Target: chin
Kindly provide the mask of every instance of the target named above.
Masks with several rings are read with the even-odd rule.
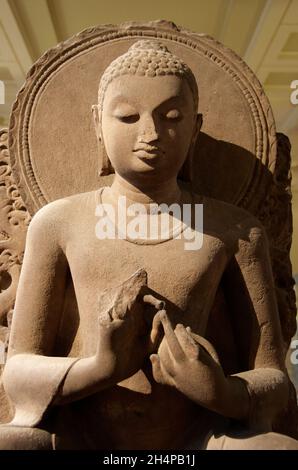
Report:
[[[130,169],[129,173],[126,172],[126,175],[130,178],[137,177],[138,175],[143,176],[141,175],[156,174],[160,173],[161,167],[155,164],[149,164],[141,162],[137,165],[135,167]],[[122,176],[125,177],[125,175]]]

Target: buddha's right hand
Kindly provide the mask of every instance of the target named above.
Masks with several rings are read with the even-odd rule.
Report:
[[[119,310],[119,303],[117,307],[118,314],[115,314],[115,309],[110,309],[106,314],[99,317],[98,327],[99,327],[98,345],[96,355],[96,366],[100,372],[100,375],[110,379],[115,384],[131,376],[135,373],[142,367],[145,357],[148,357],[150,346],[150,337],[147,324],[144,315],[145,306],[149,304],[153,306],[158,310],[165,304],[151,295],[140,295],[140,292],[136,292],[134,298],[130,298],[129,302],[123,304],[123,311]]]
[[[152,339],[156,337],[158,328],[156,321],[147,322],[145,317],[148,313],[148,304],[150,308],[152,314],[152,307],[157,311],[165,304],[151,295],[147,295],[142,288],[128,289],[120,291],[114,291],[112,301],[108,306],[107,299],[108,295],[103,299],[98,320],[98,340],[95,355],[78,359],[69,370],[54,404],[64,404],[81,399],[113,386],[125,379],[133,375],[142,367],[144,359],[150,355]]]

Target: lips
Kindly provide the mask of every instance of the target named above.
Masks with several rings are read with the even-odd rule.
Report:
[[[140,159],[149,160],[157,159],[159,157],[163,154],[163,152],[159,147],[151,146],[141,146],[133,150],[133,153],[137,155]]]

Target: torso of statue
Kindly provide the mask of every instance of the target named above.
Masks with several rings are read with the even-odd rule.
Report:
[[[139,244],[123,239],[97,239],[95,232],[97,220],[95,212],[99,194],[95,191],[74,196],[64,200],[61,231],[64,235],[64,249],[72,279],[79,317],[77,331],[69,335],[71,315],[66,306],[57,344],[57,355],[66,354],[76,357],[85,357],[95,354],[100,292],[110,289],[124,281],[141,267],[148,272],[148,287],[157,298],[165,300],[167,311],[173,325],[180,323],[191,327],[193,332],[204,336],[210,310],[223,273],[231,257],[237,248],[241,223],[248,215],[245,211],[219,201],[197,197],[197,201],[204,204],[204,233],[203,246],[196,250],[186,250],[183,237],[152,244]],[[203,438],[211,428],[214,421],[208,412],[194,404],[175,389],[158,384],[153,379],[149,360],[143,369],[116,386],[69,406],[75,411],[69,415],[80,420],[80,428],[89,448],[167,448],[182,445],[195,424],[197,440],[200,435],[200,427]],[[208,413],[208,430],[203,416]],[[190,195],[186,193],[185,197],[189,203]],[[74,295],[71,289],[69,295]]]
[[[221,201],[193,194],[184,184],[192,180],[202,118],[198,110],[198,92],[196,80],[188,66],[158,42],[141,40],[109,65],[101,77],[97,104],[91,107],[99,149],[99,175],[115,174],[111,187],[67,197],[48,204],[35,214],[29,226],[22,270],[14,310],[7,361],[1,380],[15,411],[13,421],[1,429],[0,445],[1,449],[143,449],[189,449],[218,448],[215,435],[221,435],[223,448],[236,443],[228,434],[230,420],[257,426],[258,431],[268,430],[277,414],[287,407],[288,379],[285,373],[282,339],[266,236],[261,224],[244,210]],[[149,203],[188,205],[196,213],[196,203],[203,206],[203,226],[192,219],[179,231],[170,229],[166,238],[134,240],[131,236],[98,237],[98,217],[107,201],[116,206],[124,194],[131,202],[147,204],[143,220],[161,220],[163,214],[147,212]],[[230,318],[229,333],[216,322],[221,340],[228,338],[221,351],[208,333],[218,293],[227,308],[219,317]],[[235,339],[236,364],[229,368],[226,362],[226,343]],[[203,242],[189,247],[188,235],[193,231]],[[260,448],[257,440],[246,448]],[[269,437],[270,448],[275,448],[275,440]],[[174,226],[175,213],[169,215]],[[289,448],[297,448],[296,444],[289,443]],[[285,448],[282,439],[279,448]]]

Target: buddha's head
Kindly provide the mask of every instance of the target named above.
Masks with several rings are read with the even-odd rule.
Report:
[[[100,174],[105,175],[114,172],[131,182],[152,176],[161,182],[176,175],[186,180],[190,180],[192,151],[201,125],[201,116],[197,114],[198,104],[198,88],[194,75],[188,66],[167,50],[165,46],[156,41],[142,40],[136,43],[123,55],[114,60],[105,71],[99,84],[98,104],[92,107],[97,136],[102,146],[102,157]]]

